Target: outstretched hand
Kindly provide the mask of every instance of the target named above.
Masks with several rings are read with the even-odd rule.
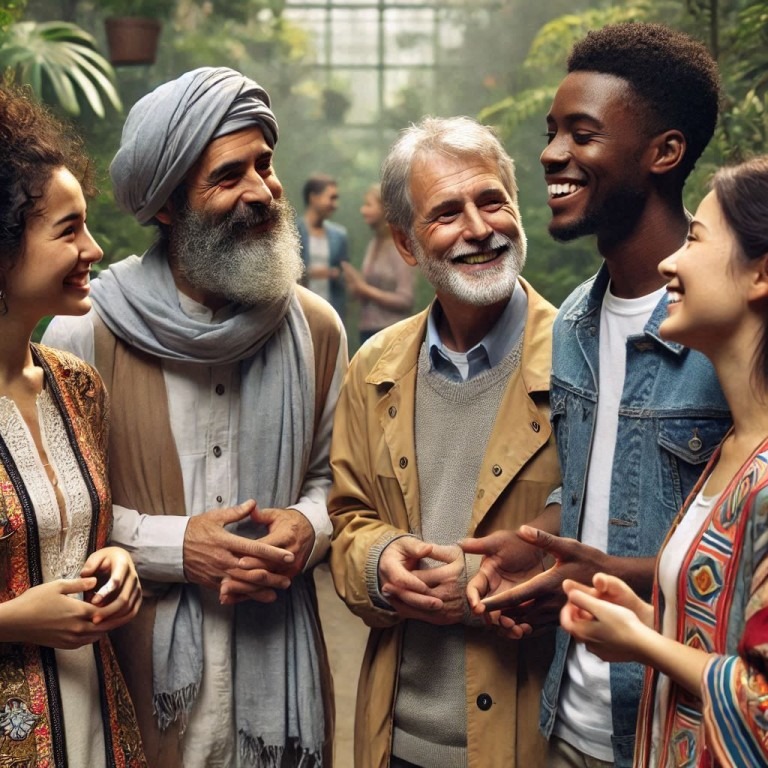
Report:
[[[596,572],[604,569],[606,555],[597,549],[570,538],[563,538],[529,526],[522,526],[515,534],[522,541],[555,559],[554,565],[521,583],[483,598],[482,602],[488,611],[502,611],[494,618],[508,637],[518,639],[535,631],[543,631],[557,624],[560,610],[566,599],[561,585],[566,578],[588,584]]]
[[[477,615],[487,611],[483,599],[509,589],[530,579],[544,570],[542,551],[521,539],[513,530],[499,530],[485,537],[464,539],[458,543],[465,553],[483,555],[479,570],[467,584],[467,598],[472,609]]]

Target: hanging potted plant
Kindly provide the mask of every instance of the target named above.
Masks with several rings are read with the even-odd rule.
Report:
[[[105,20],[106,37],[112,64],[117,66],[126,65],[145,65],[154,63],[157,51],[157,47],[162,26],[161,19],[169,18],[176,4],[176,0],[102,0],[101,6],[111,14]]]

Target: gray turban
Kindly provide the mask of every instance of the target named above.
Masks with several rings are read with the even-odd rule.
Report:
[[[212,140],[251,126],[257,126],[262,129],[266,141],[272,149],[278,140],[278,127],[267,92],[254,81],[229,68],[203,67],[187,73],[177,79],[160,86],[137,102],[129,113],[122,134],[121,145],[109,168],[117,201],[142,224],[149,224],[164,205]]]

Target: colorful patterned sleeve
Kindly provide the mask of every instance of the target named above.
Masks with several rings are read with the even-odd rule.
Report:
[[[764,491],[758,494],[752,509],[753,543],[751,555],[754,568],[745,615],[745,624],[737,655],[714,656],[705,669],[703,683],[704,720],[707,746],[718,765],[727,766],[749,766],[768,765],[768,500]]]

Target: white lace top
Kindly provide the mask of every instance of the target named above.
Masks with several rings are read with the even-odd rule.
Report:
[[[91,504],[86,483],[67,435],[62,417],[48,390],[44,389],[36,401],[42,442],[62,496],[66,512],[67,528],[62,527],[62,517],[55,489],[37,452],[31,432],[14,402],[0,395],[0,430],[29,495],[37,520],[43,579],[45,583],[61,578],[77,578],[86,559],[91,523]],[[106,764],[97,674],[93,646],[87,645],[75,650],[56,650],[56,656],[69,764],[97,768]]]

